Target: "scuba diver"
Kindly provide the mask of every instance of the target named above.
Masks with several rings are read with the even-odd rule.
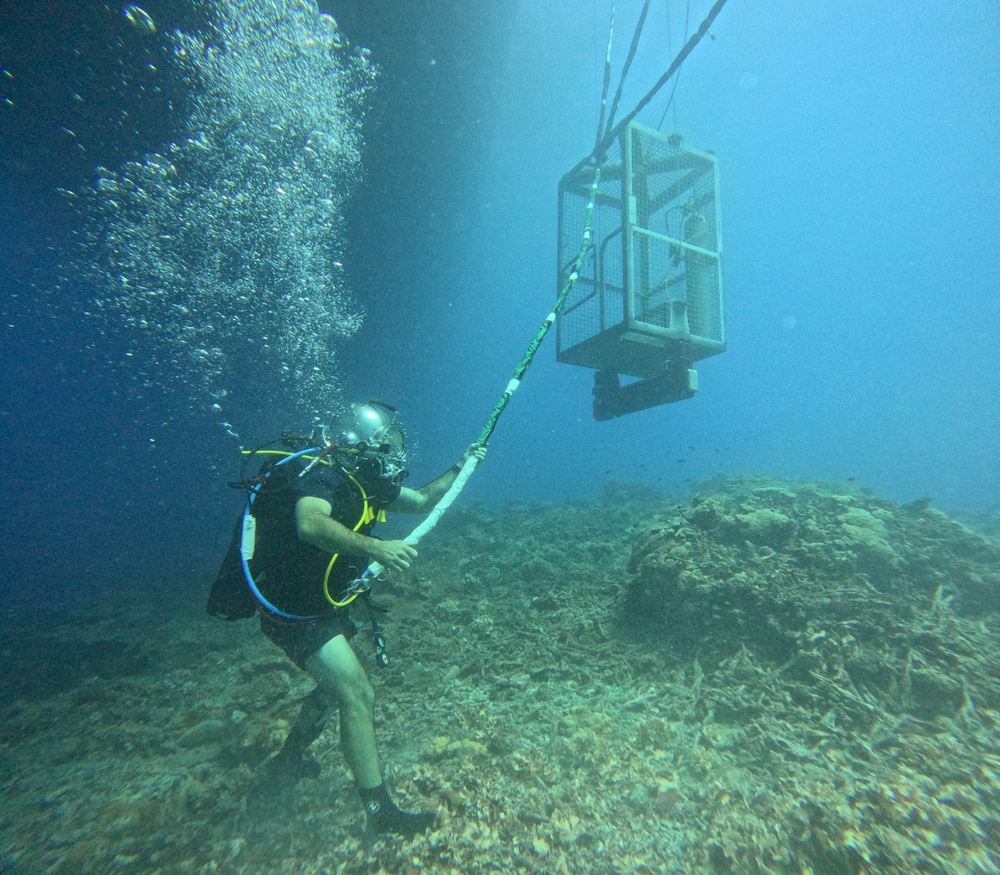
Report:
[[[322,434],[308,439],[285,436],[281,442],[289,451],[259,448],[247,457],[263,456],[265,461],[256,477],[242,480],[250,496],[209,600],[208,612],[229,619],[259,614],[261,631],[317,682],[314,691],[303,700],[299,714],[280,751],[265,765],[265,773],[287,787],[302,777],[318,775],[319,766],[305,752],[320,735],[333,709],[340,708],[340,745],[364,805],[370,830],[377,835],[412,837],[434,825],[436,813],[407,813],[397,808],[385,786],[374,732],[374,689],[350,642],[357,629],[347,607],[356,601],[369,606],[378,664],[388,664],[383,638],[368,596],[369,584],[362,573],[373,559],[391,572],[408,569],[418,552],[403,540],[382,540],[370,534],[375,524],[385,519],[385,510],[419,514],[429,513],[445,494],[471,455],[483,459],[487,448],[472,443],[453,467],[418,490],[401,486],[407,474],[405,432],[397,410],[379,401],[353,404],[349,413],[337,424],[332,442]]]

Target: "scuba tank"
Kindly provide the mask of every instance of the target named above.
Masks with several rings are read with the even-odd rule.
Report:
[[[683,250],[683,256],[688,323],[690,334],[697,336],[711,336],[715,301],[714,286],[715,266],[713,257],[685,246]],[[708,221],[700,213],[691,213],[684,219],[683,234],[684,242],[703,249],[711,249],[711,231]]]

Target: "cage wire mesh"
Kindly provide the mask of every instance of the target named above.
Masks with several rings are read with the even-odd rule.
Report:
[[[725,343],[722,303],[721,246],[717,192],[717,168],[714,156],[685,147],[679,137],[667,137],[634,123],[625,128],[601,164],[601,177],[592,219],[593,244],[574,287],[561,312],[557,332],[557,360],[640,378],[657,376],[680,344],[690,362],[724,351]],[[564,284],[580,246],[594,169],[585,161],[564,176],[559,187],[559,285]]]

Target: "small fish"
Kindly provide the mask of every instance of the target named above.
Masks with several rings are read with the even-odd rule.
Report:
[[[157,29],[154,21],[150,15],[143,9],[137,5],[131,4],[125,6],[122,11],[129,23],[137,30],[146,35],[150,35],[155,34]]]

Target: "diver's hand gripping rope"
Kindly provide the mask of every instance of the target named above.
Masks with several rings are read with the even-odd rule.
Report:
[[[436,524],[462,490],[478,464],[479,459],[473,454],[465,463],[454,481],[445,494],[437,503],[428,516],[404,539],[404,543],[415,547],[426,533],[430,531]],[[383,565],[374,561],[366,570],[356,584],[361,581],[369,581],[379,576],[384,569]]]

